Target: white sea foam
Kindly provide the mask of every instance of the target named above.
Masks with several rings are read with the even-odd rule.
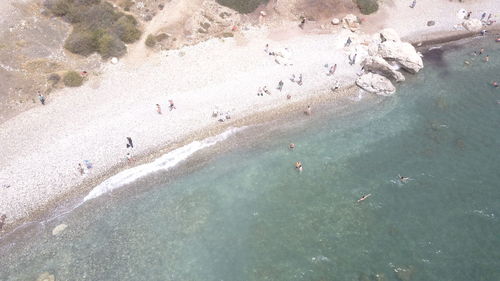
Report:
[[[187,145],[181,147],[163,155],[151,163],[144,164],[130,169],[125,170],[107,179],[90,191],[88,195],[83,200],[83,202],[96,198],[104,194],[112,191],[125,185],[133,182],[147,175],[158,171],[170,169],[188,158],[196,152],[200,150],[211,146],[226,139],[232,135],[246,128],[247,127],[239,127],[235,128],[232,128],[216,136],[207,138],[201,141],[195,141]]]

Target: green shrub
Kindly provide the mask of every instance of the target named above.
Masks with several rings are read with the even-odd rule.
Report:
[[[267,4],[270,0],[216,0],[217,3],[235,10],[239,12],[240,13],[246,14],[247,13],[251,13],[255,11],[259,5],[263,4]]]
[[[126,47],[124,43],[132,43],[138,40],[141,36],[141,32],[137,27],[137,21],[132,15],[126,15],[114,8],[111,4],[106,1],[96,0],[46,0],[45,5],[54,15],[62,17],[65,20],[73,24],[73,31],[66,40],[64,47],[71,52],[86,56],[96,52],[105,58],[112,56],[120,56],[126,53]]]
[[[373,13],[377,11],[379,7],[377,0],[356,0],[357,5],[361,12],[363,14],[367,15]]]
[[[52,85],[53,85],[57,84],[60,80],[61,79],[60,75],[56,73],[53,73],[49,75],[48,80],[48,81],[52,83]]]
[[[95,34],[92,33],[86,30],[76,29],[69,35],[70,36],[66,39],[64,47],[71,52],[80,55],[87,56],[97,51],[98,47]]]
[[[155,36],[151,34],[149,34],[146,39],[145,41],[145,45],[148,47],[152,48],[153,47],[156,45],[157,41]]]
[[[115,57],[119,57],[125,54],[126,52],[126,47],[124,43],[118,38],[114,35],[109,33],[104,33],[98,40],[98,49],[99,55],[100,53],[103,58]]]
[[[169,36],[165,33],[162,33],[158,34],[155,38],[157,42],[160,42],[168,38]]]
[[[140,37],[141,36],[141,32],[136,28],[137,22],[134,17],[133,17],[129,15],[124,16],[126,15],[122,16],[114,23],[113,28],[114,32],[118,35],[121,40],[126,43],[131,43],[137,41]]]
[[[78,73],[75,71],[67,71],[63,78],[64,85],[68,87],[78,87],[82,85],[84,80],[82,76]]]

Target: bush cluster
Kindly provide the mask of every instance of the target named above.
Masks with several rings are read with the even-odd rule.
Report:
[[[148,47],[152,48],[156,45],[157,41],[156,37],[154,35],[150,34],[149,34],[146,39],[145,41],[145,45]]]
[[[356,0],[357,5],[361,12],[363,14],[367,15],[373,13],[377,11],[379,7],[377,0]]]
[[[63,82],[65,86],[70,87],[78,87],[82,85],[83,83],[84,78],[78,73],[75,71],[70,71],[66,72],[63,78]]]
[[[138,23],[134,17],[118,11],[108,2],[99,0],[46,0],[45,5],[54,15],[62,18],[73,25],[73,31],[66,40],[64,47],[71,52],[82,55],[87,56],[97,51],[104,58],[115,56],[119,57],[126,53],[126,48],[125,43],[131,43],[136,41],[141,37],[141,32],[137,27]]]

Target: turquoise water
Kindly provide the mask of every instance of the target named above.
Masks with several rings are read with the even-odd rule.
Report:
[[[35,280],[40,273],[47,271],[55,275],[57,280],[352,280],[500,280],[500,103],[500,90],[489,86],[488,82],[500,79],[500,51],[497,45],[475,40],[467,43],[468,48],[456,47],[443,53],[442,60],[438,49],[427,55],[426,68],[399,87],[396,95],[389,98],[372,97],[353,104],[347,112],[331,105],[317,106],[311,118],[300,117],[277,128],[275,123],[243,132],[230,141],[198,155],[199,161],[192,161],[175,171],[160,173],[84,204],[72,212],[47,223],[34,225],[0,242],[0,280]],[[484,63],[468,53],[483,46],[490,57],[490,63]],[[52,236],[51,230],[62,222],[69,226],[60,236]],[[293,168],[296,161],[303,162],[304,170],[301,174]],[[366,193],[372,195],[360,204],[355,201]],[[400,183],[398,174],[411,178],[407,183]],[[288,142],[296,143],[295,151],[288,150]],[[463,65],[465,59],[471,60],[471,66]]]

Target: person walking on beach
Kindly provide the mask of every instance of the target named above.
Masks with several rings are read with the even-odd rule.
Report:
[[[416,0],[413,0],[412,4],[408,7],[413,8],[416,6]]]
[[[83,165],[82,167],[81,163],[78,163],[78,170],[81,176],[82,175],[85,173],[84,170]]]
[[[278,84],[277,90],[278,89],[279,91],[283,91],[282,90],[284,83],[281,79]]]
[[[349,57],[348,57],[350,61],[350,65],[354,65],[356,60],[357,54],[358,53],[354,54],[355,55],[351,58],[350,54]]]
[[[302,30],[303,29],[306,22],[306,18],[302,16],[301,15],[301,20],[299,26]]]
[[[300,73],[299,78],[297,82],[297,84],[301,86],[303,82],[302,77],[302,73],[301,75]]]
[[[349,36],[344,46],[345,47],[349,47],[352,42],[351,38]]]
[[[161,108],[159,104],[156,104],[156,107],[157,113],[161,115],[162,113],[162,112]]]
[[[129,151],[126,155],[127,161],[130,163],[132,160],[132,158],[130,153]]]
[[[169,105],[170,103],[169,108],[171,112],[172,110],[177,108],[175,106],[173,100],[169,100]]]
[[[134,146],[133,147],[133,142],[131,138],[132,137],[126,137],[126,138],[128,142],[126,146],[128,148],[133,148]]]
[[[38,93],[38,97],[42,105],[45,105],[45,98],[40,92],[39,90]]]

